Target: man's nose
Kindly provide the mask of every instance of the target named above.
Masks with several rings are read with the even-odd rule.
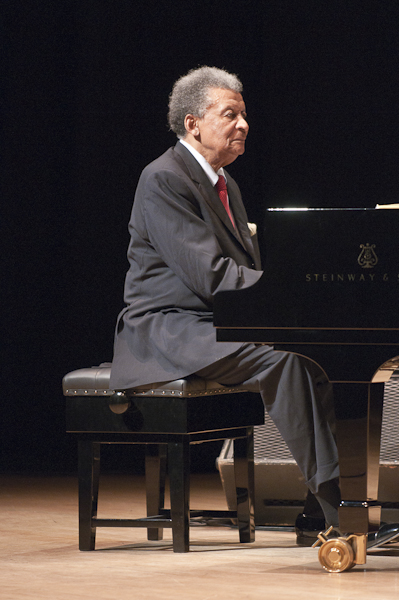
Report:
[[[247,120],[242,116],[241,115],[237,122],[237,128],[245,130],[246,132],[249,130],[249,126]]]

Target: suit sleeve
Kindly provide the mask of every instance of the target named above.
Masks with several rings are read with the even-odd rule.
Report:
[[[143,208],[144,221],[148,240],[162,259],[187,287],[207,304],[212,306],[214,294],[224,290],[235,290],[250,286],[256,283],[263,273],[238,264],[230,257],[223,256],[217,237],[209,226],[204,222],[194,190],[190,188],[190,182],[172,171],[160,171],[150,175],[146,181]]]

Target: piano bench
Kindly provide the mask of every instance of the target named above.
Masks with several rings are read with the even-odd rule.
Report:
[[[253,425],[264,424],[264,407],[259,395],[247,392],[238,386],[228,387],[193,376],[170,382],[153,384],[123,391],[109,390],[110,364],[106,363],[97,367],[80,369],[67,374],[63,379],[63,392],[66,398],[66,411],[67,431],[75,436],[78,442],[79,521],[79,548],[84,551],[95,550],[96,527],[146,527],[148,540],[162,540],[163,528],[172,528],[173,552],[189,552],[189,531],[190,519],[233,519],[237,521],[240,542],[252,542],[255,538],[254,511],[253,507],[254,493]],[[147,515],[140,519],[103,519],[96,517],[100,471],[100,444],[146,444],[145,468]],[[190,445],[224,439],[234,439],[234,463],[237,497],[237,511],[189,510]],[[167,460],[168,466],[171,509],[163,508]]]

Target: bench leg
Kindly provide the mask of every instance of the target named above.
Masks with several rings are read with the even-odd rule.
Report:
[[[79,511],[79,550],[86,551],[94,550],[95,546],[95,541],[96,529],[93,524],[93,520],[97,515],[97,507],[100,469],[100,444],[87,441],[78,441],[78,467]]]
[[[248,427],[247,438],[234,439],[234,467],[237,501],[237,514],[240,542],[250,543],[255,540],[254,500],[254,446],[253,427]]]
[[[164,508],[166,468],[166,458],[167,448],[165,444],[156,445],[148,444],[146,446],[145,469],[146,491],[147,517],[155,516],[160,514],[160,510]],[[150,527],[147,531],[147,540],[163,540],[163,528]]]
[[[183,441],[176,443],[172,442],[168,444],[168,465],[170,488],[171,511],[173,544],[173,551],[180,553],[189,552],[189,503],[190,481],[190,449],[189,442],[183,438]]]

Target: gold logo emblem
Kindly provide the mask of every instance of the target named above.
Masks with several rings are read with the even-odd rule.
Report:
[[[376,254],[374,250],[375,244],[371,245],[367,243],[366,245],[360,244],[361,251],[358,257],[358,264],[363,268],[372,268],[378,263],[378,259]]]

